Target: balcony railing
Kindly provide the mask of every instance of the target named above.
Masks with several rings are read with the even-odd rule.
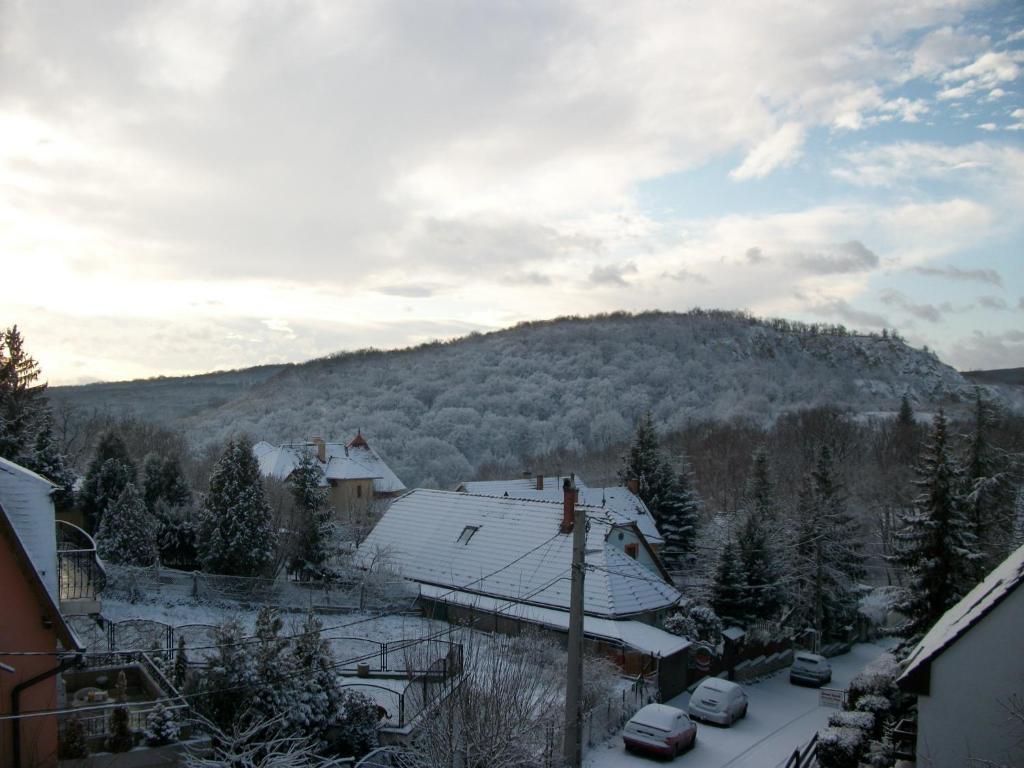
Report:
[[[106,573],[96,553],[96,545],[91,536],[79,527],[65,521],[57,520],[57,550],[60,597],[61,601],[82,600],[97,600],[106,583]]]

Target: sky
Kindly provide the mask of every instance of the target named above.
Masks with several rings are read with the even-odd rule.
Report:
[[[0,328],[16,323],[51,384],[182,374],[315,357],[348,348],[397,347],[569,314],[715,307],[872,330],[891,328],[960,369],[1024,366],[1024,4],[932,0],[536,2],[416,0],[248,2],[3,0],[0,20]]]

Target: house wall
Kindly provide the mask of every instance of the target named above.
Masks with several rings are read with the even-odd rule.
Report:
[[[633,531],[629,529],[613,529],[607,540],[618,550],[625,553],[627,545],[636,545],[637,549],[637,560],[660,578],[660,572],[650,553],[640,541],[640,537]]]
[[[970,759],[990,761],[999,765],[1016,765],[1024,763],[1024,729],[1012,723],[1003,705],[1013,696],[1024,697],[1024,655],[1021,651],[1024,628],[1024,588],[1018,588],[934,661],[930,671],[930,695],[918,697],[918,765],[922,768],[961,768],[972,763]]]
[[[19,567],[8,541],[0,536],[0,586],[3,596],[2,619],[0,623],[0,649],[7,650],[53,652],[59,647],[54,630],[43,628],[39,601]],[[13,759],[13,732],[19,721],[0,721],[0,765],[13,768],[47,768],[57,764],[58,719],[54,716],[30,718],[20,721],[21,746],[21,766],[15,766]],[[57,666],[57,658],[49,656],[0,656],[0,661],[15,668],[15,674],[0,671],[0,714],[11,714],[13,688],[18,684]],[[58,706],[56,675],[23,691],[19,699],[21,712],[54,708]]]
[[[363,522],[367,521],[367,514],[374,499],[373,490],[373,481],[369,479],[357,480],[330,480],[330,502],[335,511],[335,519],[342,523]]]

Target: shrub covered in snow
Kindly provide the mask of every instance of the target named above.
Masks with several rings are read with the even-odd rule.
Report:
[[[146,721],[147,725],[145,736],[147,743],[151,746],[158,746],[168,744],[178,739],[179,727],[173,711],[164,707],[162,703],[158,703],[149,714]]]
[[[828,727],[818,732],[817,760],[820,768],[858,768],[859,761],[865,740],[864,734],[859,728],[839,727]]]
[[[898,663],[892,654],[883,654],[869,664],[851,680],[848,698],[852,708],[857,709],[857,704],[862,697],[867,695],[882,696],[891,701],[898,697],[898,690],[895,683],[900,671]]]
[[[717,614],[709,607],[694,603],[682,604],[678,612],[665,619],[663,626],[666,631],[688,639],[717,645],[721,638],[722,623]]]
[[[875,716],[869,712],[843,711],[838,711],[831,714],[828,720],[828,725],[834,727],[857,728],[865,732],[871,732],[875,723]]]

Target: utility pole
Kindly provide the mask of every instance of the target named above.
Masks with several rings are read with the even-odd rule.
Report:
[[[568,662],[565,705],[565,719],[563,752],[565,764],[568,768],[580,768],[582,763],[582,707],[583,651],[584,589],[586,531],[586,514],[576,506],[577,491],[574,482],[567,478],[563,483],[564,501],[562,533],[567,533],[570,526],[573,534],[569,632],[568,637]]]

